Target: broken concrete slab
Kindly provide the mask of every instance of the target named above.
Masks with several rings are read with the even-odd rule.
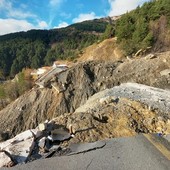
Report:
[[[50,148],[51,152],[53,150],[58,150],[60,147],[60,145],[54,145]]]
[[[13,154],[13,157],[17,164],[18,163],[22,163],[26,161],[31,153],[33,149],[35,143],[34,142],[34,138],[29,138],[31,139],[27,139],[23,141],[21,141],[15,144],[11,144],[11,145],[5,148],[5,150],[9,152],[12,156]]]
[[[25,131],[19,134],[13,138],[8,140],[4,142],[1,142],[0,144],[0,148],[1,150],[5,150],[6,148],[7,147],[8,147],[15,144],[30,138],[34,138],[34,135],[31,130],[26,130],[28,131]]]
[[[57,68],[53,68],[46,73],[36,80],[35,84],[39,85],[41,89],[42,88],[43,88],[47,86],[49,81],[57,74],[65,70],[66,70],[66,68],[56,67]]]
[[[96,141],[98,142],[89,143],[75,144],[71,144],[69,148],[70,148],[71,152],[72,153],[67,154],[70,155],[77,154],[90,151],[93,150],[99,149],[104,147],[106,144],[106,142],[102,141]]]
[[[45,143],[46,137],[44,137],[40,139],[38,143],[38,145],[40,148],[44,148],[45,147]]]
[[[45,145],[44,149],[45,151],[49,151],[52,146],[52,145],[49,139],[47,137],[45,141]]]
[[[70,138],[71,136],[68,129],[65,126],[61,125],[57,125],[53,120],[51,121],[46,121],[38,126],[36,129],[33,129],[25,131],[19,134],[13,138],[1,143],[0,144],[0,150],[3,150],[11,155],[16,164],[22,163],[26,163],[27,161],[31,161],[37,158],[41,158],[43,154],[48,152],[55,151],[61,146],[59,145],[55,146],[52,142],[59,141],[63,141]],[[1,156],[2,158],[7,160],[7,162],[12,161],[6,155],[6,158],[4,153],[2,153]],[[6,162],[4,160],[5,164],[6,166]],[[50,135],[50,136],[47,135],[51,134]]]
[[[34,135],[32,131],[31,130],[27,130],[19,134],[13,138],[13,142],[19,141],[17,142],[22,141],[32,138],[34,138]]]
[[[38,128],[34,129],[29,130],[33,133],[34,138],[38,138],[42,136],[43,136],[42,130],[41,132]]]
[[[0,168],[3,167],[10,167],[15,165],[15,164],[9,155],[9,153],[8,155],[6,151],[0,151]]]
[[[26,130],[28,131],[23,132],[15,137],[4,142],[0,143],[0,149],[3,150],[7,151],[13,158],[16,162],[17,163],[22,163],[26,161],[28,157],[31,153],[35,143],[34,142],[34,135],[31,130]]]

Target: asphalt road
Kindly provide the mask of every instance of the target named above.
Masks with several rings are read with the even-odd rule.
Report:
[[[139,135],[135,137],[120,138],[112,139],[100,142],[97,142],[91,145],[77,145],[73,147],[74,153],[69,156],[64,156],[45,159],[32,162],[25,165],[15,166],[9,170],[170,170],[170,143],[166,140],[161,137],[154,135]]]

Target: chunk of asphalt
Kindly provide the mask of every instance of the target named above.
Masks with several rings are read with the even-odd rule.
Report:
[[[43,155],[41,159],[44,159],[52,157],[55,153],[56,151],[55,150],[51,150],[51,151]]]
[[[106,142],[102,141],[96,141],[98,142],[89,143],[75,144],[71,144],[69,148],[70,148],[71,151],[72,152],[66,155],[72,155],[76,154],[83,153],[94,150],[102,148],[106,145]]]
[[[71,134],[67,131],[64,129],[53,129],[55,130],[51,131],[51,135],[47,136],[49,137],[47,138],[53,142],[54,141],[63,141],[68,139],[71,138]]]

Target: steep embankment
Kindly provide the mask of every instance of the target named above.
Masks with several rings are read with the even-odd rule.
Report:
[[[23,95],[9,105],[4,109],[0,111],[1,118],[0,119],[0,129],[5,132],[9,130],[9,135],[15,135],[20,132],[26,129],[35,127],[39,123],[43,121],[48,118],[50,119],[60,115],[67,112],[74,112],[77,108],[85,103],[89,97],[98,92],[107,88],[111,88],[122,83],[129,82],[135,82],[162,88],[166,89],[170,89],[169,81],[170,77],[168,69],[170,68],[170,53],[168,52],[166,53],[158,54],[157,57],[150,59],[149,57],[113,63],[111,62],[96,62],[94,61],[77,64],[77,65],[61,73],[54,80],[54,77],[52,81],[56,81],[64,87],[64,91],[58,94],[53,88],[49,87],[44,89],[40,89],[36,87]]]
[[[116,38],[109,38],[111,39],[107,39],[99,43],[96,43],[88,47],[80,54],[80,59],[79,57],[78,61],[87,61],[94,60],[113,61],[117,61],[123,59],[123,55],[121,51],[117,46],[116,42]]]
[[[158,88],[154,88],[149,86],[133,83],[127,83],[117,86],[110,89],[107,89],[96,94],[89,98],[87,102],[76,110],[74,113],[66,113],[54,119],[57,123],[62,124],[68,126],[71,124],[75,132],[75,137],[70,140],[69,143],[90,142],[101,140],[108,138],[130,136],[135,135],[138,133],[153,133],[170,134],[170,128],[170,91],[163,90]]]

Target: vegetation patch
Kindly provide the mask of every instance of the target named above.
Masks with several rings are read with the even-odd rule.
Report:
[[[116,26],[116,31],[115,33],[118,39],[118,42],[121,47],[124,51],[125,55],[132,55],[141,49],[146,49],[146,48],[151,46],[153,51],[163,51],[167,50],[170,46],[170,28],[169,30],[170,22],[170,5],[169,0],[152,0],[154,1],[147,2],[141,7],[137,7],[137,9],[128,13],[124,15],[117,21]]]

